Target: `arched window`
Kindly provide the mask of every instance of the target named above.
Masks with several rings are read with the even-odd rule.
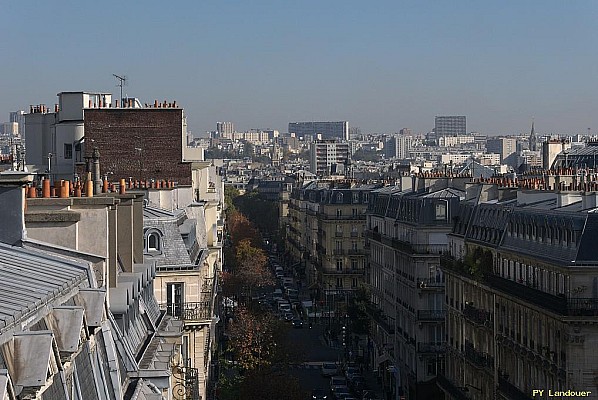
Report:
[[[144,248],[146,254],[161,254],[163,250],[163,235],[158,229],[154,228],[146,229],[144,237]]]
[[[149,234],[147,239],[148,243],[148,250],[151,251],[160,251],[160,238],[157,232],[152,232],[154,233]]]

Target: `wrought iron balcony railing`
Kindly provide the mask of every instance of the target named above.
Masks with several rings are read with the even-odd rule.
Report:
[[[206,321],[211,320],[212,314],[211,301],[202,301],[200,302],[167,303],[160,303],[159,305],[161,310],[165,310],[167,314],[175,318],[190,322],[197,321]]]
[[[423,321],[443,321],[446,315],[446,310],[418,310],[417,312],[417,316],[418,320]]]
[[[419,288],[424,289],[441,288],[445,287],[445,283],[444,278],[436,277],[432,278],[428,277],[429,278],[424,278],[418,277],[417,279],[417,283]]]
[[[463,316],[468,320],[478,325],[490,327],[492,326],[493,316],[491,312],[484,310],[479,309],[468,304],[466,304],[463,310]]]
[[[417,345],[419,353],[444,353],[446,350],[446,343],[430,342],[421,342]]]

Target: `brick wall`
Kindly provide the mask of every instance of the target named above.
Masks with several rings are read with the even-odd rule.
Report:
[[[183,145],[182,132],[183,110],[175,108],[114,109],[103,109],[86,109],[84,119],[86,150],[86,156],[90,156],[96,146],[100,152],[100,169],[102,176],[108,172],[110,181],[116,181],[121,178],[146,179],[172,180],[177,182],[181,185],[191,185],[191,163],[182,163]]]

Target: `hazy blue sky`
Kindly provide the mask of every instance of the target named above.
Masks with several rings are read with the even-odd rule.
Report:
[[[217,120],[233,121],[237,129],[270,128],[286,131],[288,121],[345,120],[367,132],[394,132],[405,126],[421,133],[433,128],[434,115],[466,114],[469,130],[491,134],[529,131],[532,116],[539,132],[598,132],[598,1],[581,1],[359,1],[198,1],[176,2],[154,1],[0,1],[0,120],[7,120],[9,111],[39,103],[54,104],[59,91],[78,90],[118,92],[112,73],[128,75],[130,81],[125,93],[150,103],[155,99],[177,100],[186,110],[190,130],[197,135],[214,129]]]

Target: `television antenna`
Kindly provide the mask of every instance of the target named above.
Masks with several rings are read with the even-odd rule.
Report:
[[[119,82],[116,86],[120,87],[120,100],[122,104],[123,98],[123,86],[126,86],[128,78],[125,75],[121,76],[114,74],[113,75],[114,77],[119,80]]]

